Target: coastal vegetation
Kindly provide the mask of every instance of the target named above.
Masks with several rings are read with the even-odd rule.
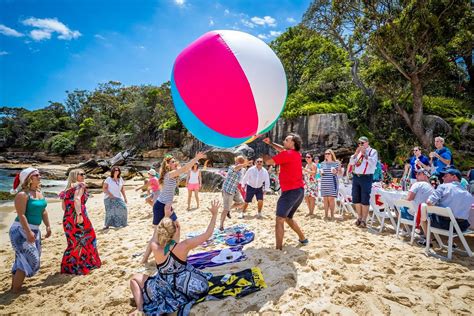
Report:
[[[472,1],[384,1],[316,0],[311,3],[300,24],[289,28],[270,44],[283,63],[288,79],[288,96],[283,118],[294,120],[301,116],[319,113],[347,113],[358,133],[370,136],[385,161],[401,163],[412,145],[418,144],[427,149],[431,146],[433,133],[445,136],[449,147],[464,158],[455,161],[462,168],[472,167],[474,142],[474,68],[473,64],[474,14]],[[131,146],[141,149],[153,149],[158,134],[164,129],[183,130],[184,128],[175,114],[168,81],[160,85],[125,86],[118,82],[100,83],[93,91],[83,90],[67,91],[63,102],[52,102],[44,108],[32,111],[19,107],[4,106],[0,108],[0,148],[18,148],[30,150],[44,150],[61,156],[82,150],[99,151],[117,151]]]

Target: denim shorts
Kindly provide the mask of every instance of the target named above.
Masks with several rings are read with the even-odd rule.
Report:
[[[255,196],[258,202],[259,201],[263,200],[263,187],[257,188],[253,188],[252,186],[248,185],[247,186],[245,200],[246,203],[248,203],[252,202],[253,197]]]
[[[278,200],[277,205],[276,215],[280,217],[287,218],[291,219],[298,208],[302,202],[304,198],[304,188],[299,188],[297,189],[289,190],[283,192]]]
[[[164,204],[158,200],[154,203],[153,208],[153,225],[158,225],[165,216],[165,204]],[[173,221],[177,221],[177,217],[175,213],[173,212],[172,213],[170,217]],[[173,208],[172,207],[171,210],[172,212],[173,210]]]
[[[373,174],[360,175],[354,174],[352,182],[352,202],[355,204],[370,205],[370,197],[373,179]]]
[[[408,212],[408,208],[406,207],[402,207],[399,209],[400,211],[401,218],[408,220],[413,220],[414,218],[415,217]]]

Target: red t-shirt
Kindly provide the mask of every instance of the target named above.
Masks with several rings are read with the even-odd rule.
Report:
[[[302,188],[304,187],[303,177],[302,170],[302,166],[301,153],[297,151],[293,150],[285,150],[273,157],[274,162],[278,165],[280,165],[280,172],[279,177],[280,185],[282,192],[295,189]]]

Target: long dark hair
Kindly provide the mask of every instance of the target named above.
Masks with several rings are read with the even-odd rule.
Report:
[[[114,166],[113,168],[112,166],[111,173],[111,177],[114,178],[114,172],[117,171],[119,172],[118,177],[116,178],[120,179],[121,175],[121,170],[118,166]]]

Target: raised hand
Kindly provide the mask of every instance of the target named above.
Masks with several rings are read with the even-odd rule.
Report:
[[[219,201],[218,200],[215,200],[211,201],[211,207],[208,208],[208,209],[211,213],[213,216],[217,215],[219,208],[221,205]]]
[[[203,152],[198,152],[197,154],[196,152],[195,159],[196,159],[198,160],[206,158],[206,154]]]

